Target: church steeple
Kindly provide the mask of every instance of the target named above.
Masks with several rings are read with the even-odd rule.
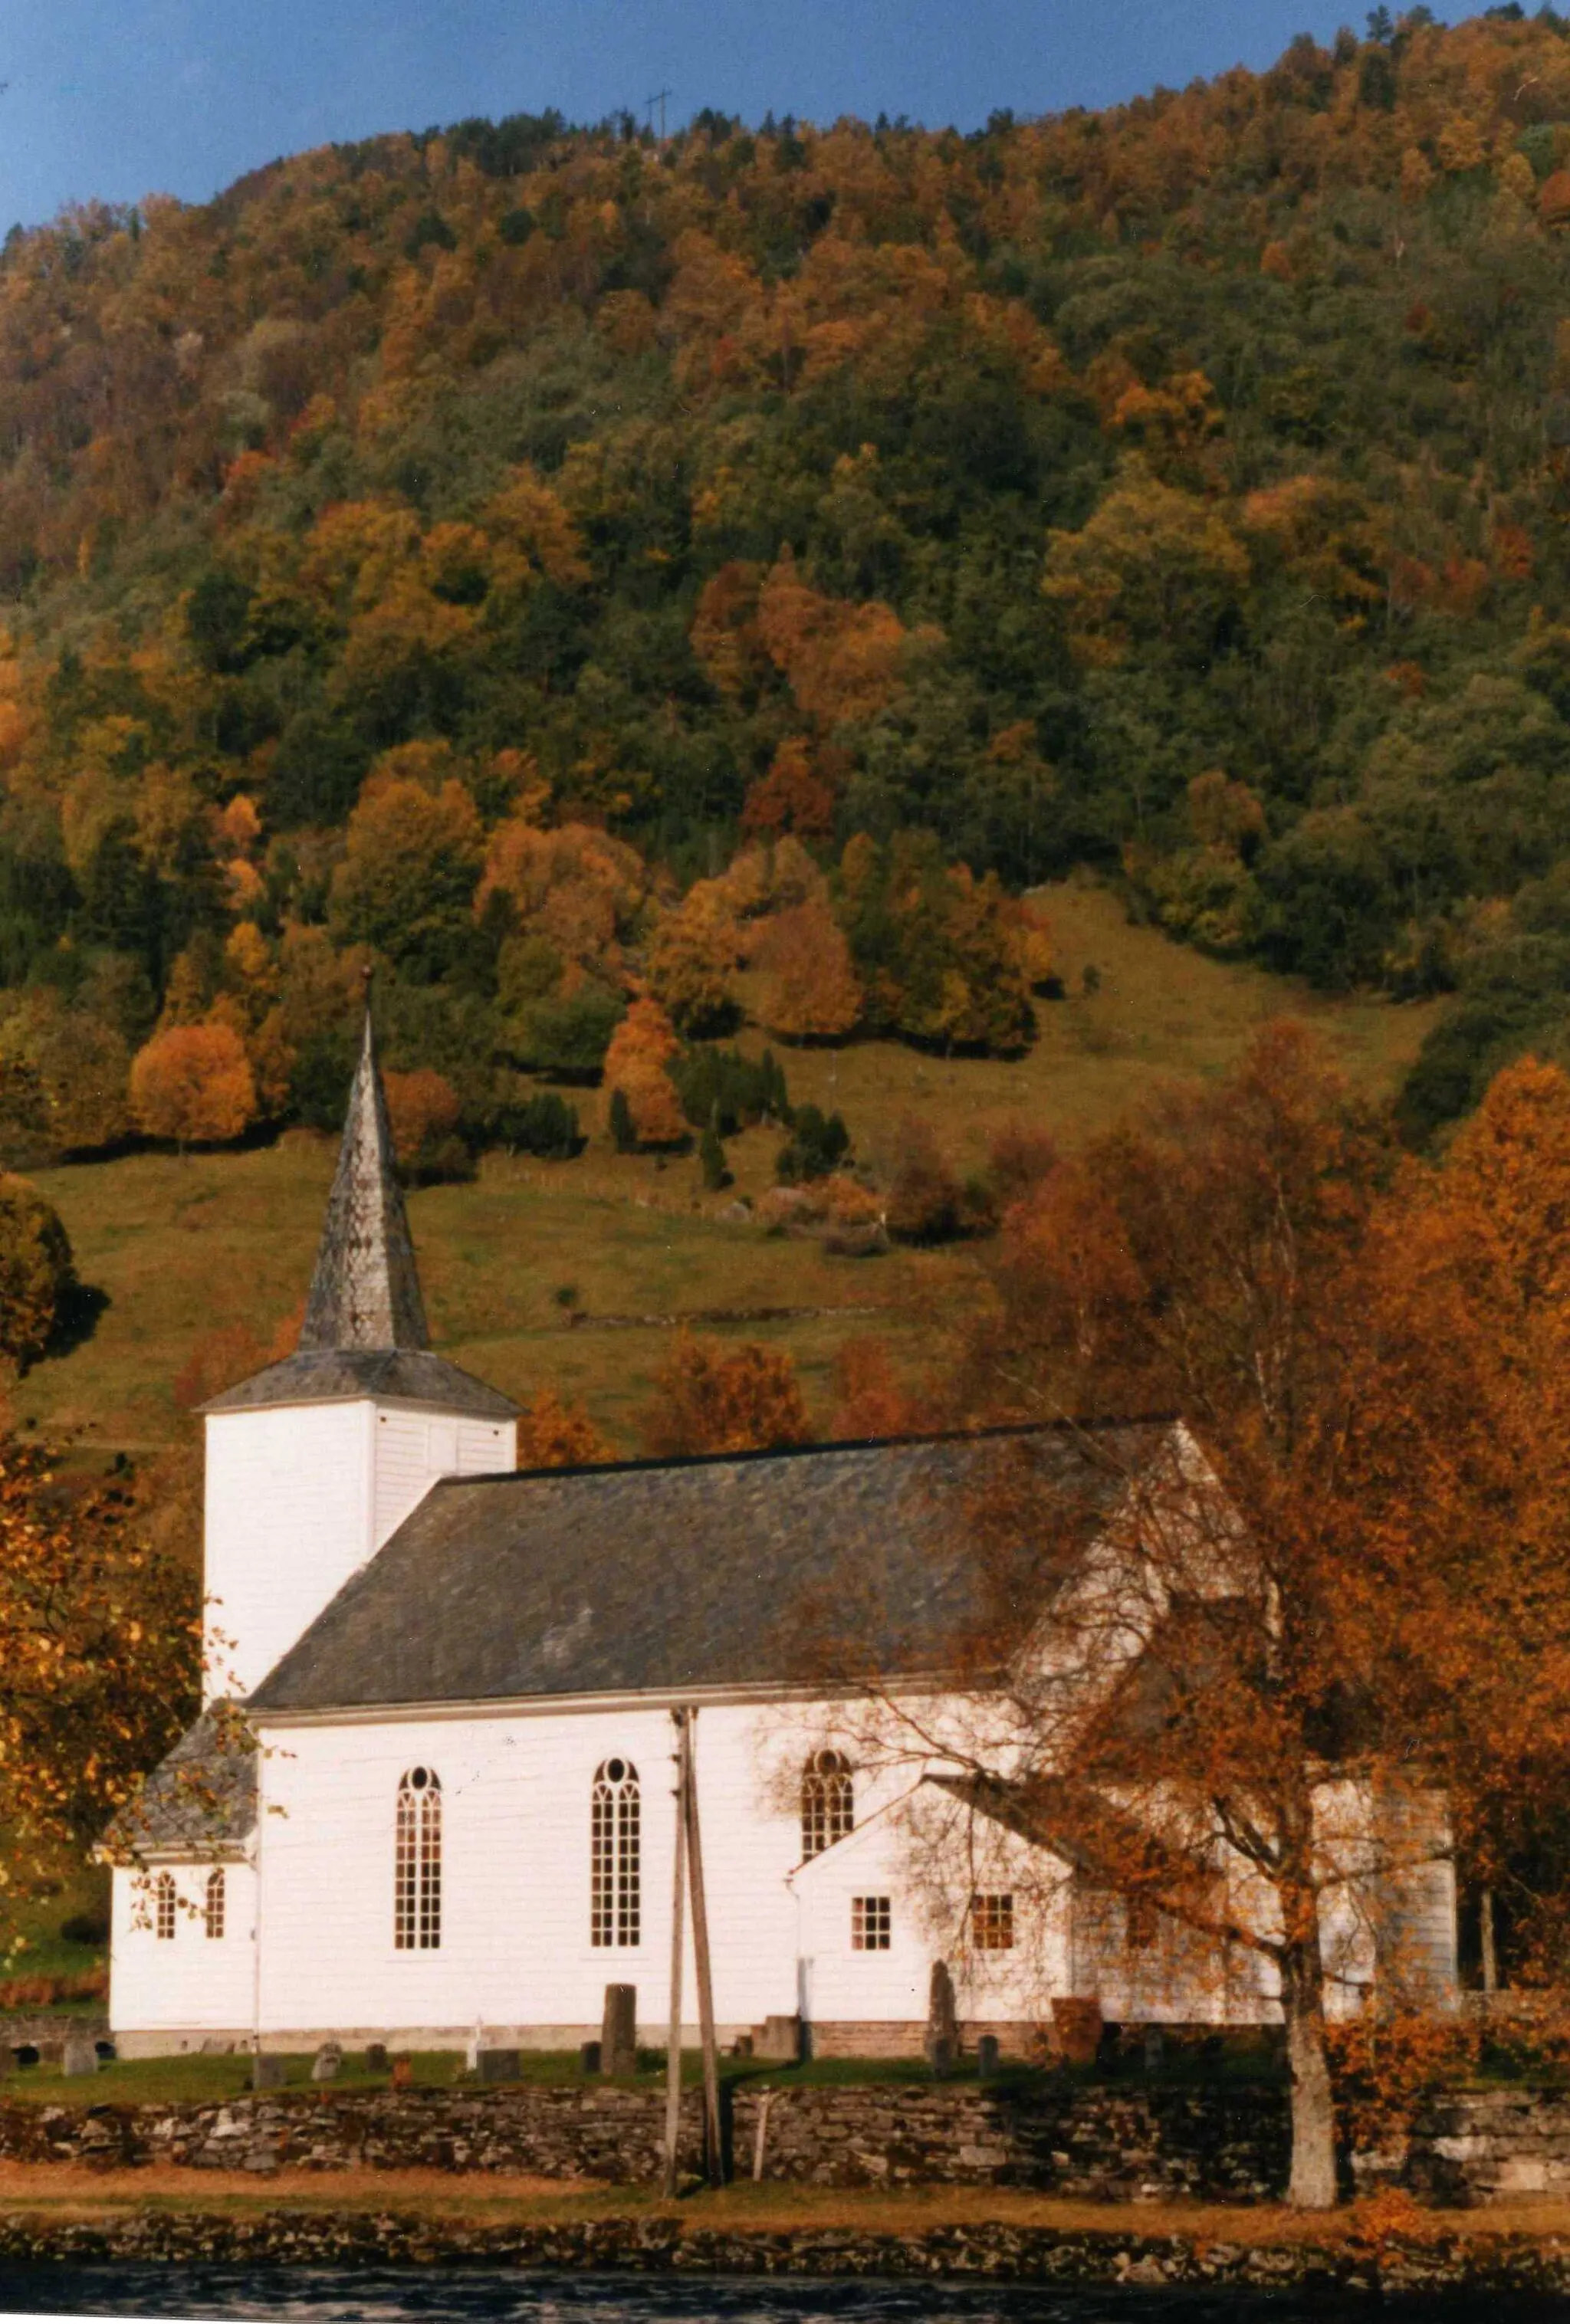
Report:
[[[351,1350],[425,1350],[429,1345],[428,1329],[406,1213],[395,1170],[392,1133],[376,1059],[368,997],[362,1048],[350,1094],[342,1142],[298,1347],[301,1354]]]

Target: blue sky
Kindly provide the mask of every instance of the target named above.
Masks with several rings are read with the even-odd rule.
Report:
[[[1310,0],[0,0],[0,225],[39,222],[72,199],[134,200],[152,190],[199,200],[281,152],[384,130],[555,106],[572,119],[596,119],[668,85],[672,124],[708,104],[756,122],[769,108],[823,122],[847,112],[975,127],[996,106],[1030,114],[1077,104],[1099,105],[1242,62],[1267,64],[1298,30],[1327,39],[1348,14],[1361,30],[1363,12]]]

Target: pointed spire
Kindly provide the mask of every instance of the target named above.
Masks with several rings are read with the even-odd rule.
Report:
[[[425,1314],[402,1196],[396,1178],[391,1128],[374,1045],[368,982],[362,1051],[350,1093],[342,1143],[300,1339],[299,1351],[427,1349],[429,1342]]]

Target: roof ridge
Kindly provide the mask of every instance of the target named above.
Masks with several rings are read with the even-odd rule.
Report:
[[[518,1481],[523,1478],[605,1477],[793,1460],[832,1453],[968,1443],[1050,1435],[1092,1435],[1118,1429],[1174,1427],[1182,1416],[1177,1412],[1104,1416],[1093,1420],[1061,1419],[914,1433],[903,1435],[823,1440],[801,1443],[693,1454],[638,1456],[609,1462],[575,1463],[449,1475],[438,1480],[432,1489]]]

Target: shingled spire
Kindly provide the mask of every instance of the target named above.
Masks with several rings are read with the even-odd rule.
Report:
[[[358,1350],[424,1350],[429,1346],[428,1330],[406,1213],[395,1172],[392,1140],[367,1005],[361,1054],[350,1094],[342,1143],[298,1347],[301,1353]]]

